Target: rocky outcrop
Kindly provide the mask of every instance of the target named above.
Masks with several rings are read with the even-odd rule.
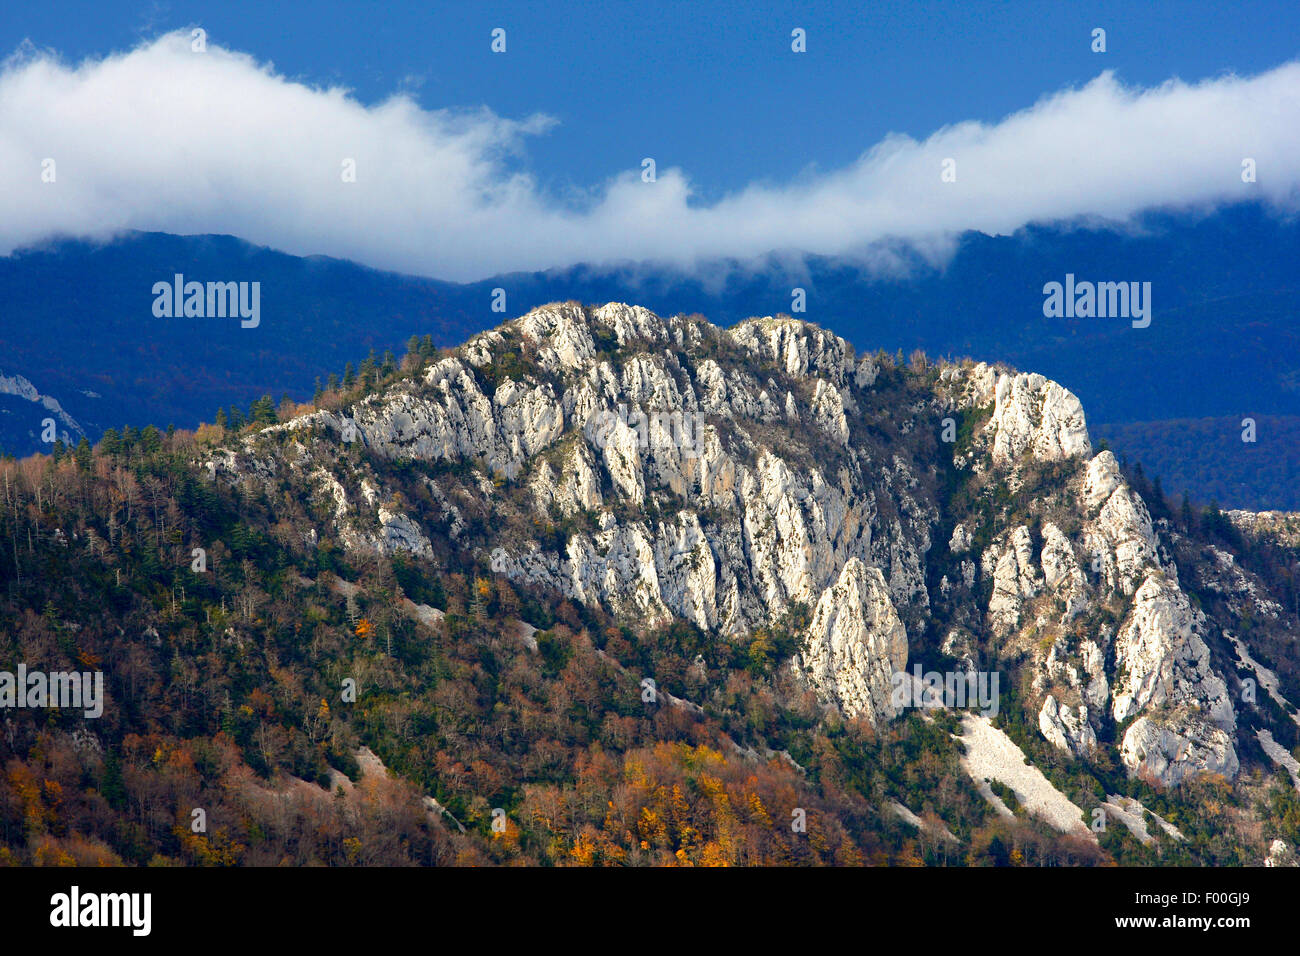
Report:
[[[1058,704],[1055,698],[1048,694],[1038,717],[1040,731],[1047,740],[1059,748],[1083,755],[1097,748],[1097,736],[1088,719],[1087,705],[1080,705],[1076,708]]]
[[[1235,716],[1225,682],[1211,667],[1208,647],[1195,631],[1204,617],[1192,609],[1186,595],[1169,581],[1153,573],[1135,595],[1132,611],[1117,635],[1115,647],[1117,676],[1113,689],[1113,714],[1116,721],[1123,721],[1151,707],[1177,708],[1187,706],[1201,712],[1207,721],[1229,730],[1235,729]]]
[[[1163,716],[1138,718],[1127,730],[1120,747],[1120,755],[1126,767],[1156,783],[1167,786],[1179,783],[1190,775],[1202,773],[1218,774],[1230,779],[1238,773],[1239,765],[1232,739],[1225,731],[1191,715],[1168,719]]]
[[[905,670],[908,658],[907,633],[893,606],[881,572],[855,558],[848,561],[835,584],[823,592],[816,605],[806,642],[798,660],[802,671],[820,695],[836,704],[847,717],[863,717],[873,724],[885,722],[896,714],[891,700],[894,674]]]
[[[1263,861],[1263,867],[1294,867],[1299,865],[1296,852],[1283,839],[1274,839],[1270,844],[1268,854]]]
[[[1059,598],[1064,607],[1061,623],[1067,624],[1084,611],[1089,604],[1086,578],[1079,565],[1071,542],[1054,523],[1047,522],[1042,527],[1043,542],[1041,557],[1042,572],[1045,587]]]
[[[1287,547],[1300,547],[1300,513],[1294,512],[1274,511],[1252,512],[1241,510],[1231,510],[1224,513],[1235,526],[1249,537],[1271,539]]]
[[[1091,447],[1082,406],[1076,396],[1058,384],[1036,374],[1000,375],[995,388],[995,406],[990,426],[995,432],[991,454],[995,463],[1006,464],[1020,460],[1024,456],[1047,462],[1090,456]]]
[[[1090,516],[1084,531],[1085,544],[1092,557],[1092,569],[1100,578],[1104,591],[1131,594],[1147,568],[1159,566],[1157,555],[1158,544],[1146,506],[1122,478],[1117,461],[1109,451],[1103,451],[1089,462],[1083,488],[1083,500]]]
[[[1043,585],[1034,557],[1029,528],[1022,526],[1014,529],[1004,544],[990,546],[983,556],[984,574],[992,580],[992,594],[988,608],[989,626],[995,636],[1002,636],[1010,632],[1018,623],[1023,603],[1038,594]]]

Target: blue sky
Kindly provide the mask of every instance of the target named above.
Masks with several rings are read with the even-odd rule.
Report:
[[[682,190],[669,207],[707,207],[752,188],[784,189],[847,169],[891,133],[923,142],[945,126],[973,121],[992,124],[1062,91],[1081,88],[1109,69],[1121,104],[1124,90],[1147,90],[1175,78],[1191,84],[1232,75],[1254,77],[1300,56],[1300,4],[1116,3],[604,3],[373,4],[167,3],[103,3],[70,14],[58,4],[8,4],[0,13],[0,47],[10,53],[26,40],[71,68],[88,59],[127,53],[172,31],[200,24],[214,46],[243,55],[282,82],[347,89],[362,106],[375,107],[399,92],[424,111],[486,107],[492,117],[524,128],[497,127],[482,150],[494,165],[493,191],[515,173],[527,174],[529,197],[551,210],[586,203],[652,155],[665,182]],[[412,253],[376,255],[372,242],[326,241],[313,250],[308,235],[254,225],[248,230],[291,251],[348,254],[380,264],[433,274],[454,258],[450,250],[423,261]],[[242,223],[201,209],[167,218],[139,207],[127,216],[118,205],[91,222],[49,216],[54,228],[75,231],[146,226],[216,232]],[[18,155],[44,156],[57,140],[67,154],[91,150],[89,134],[76,145],[50,133],[41,141],[10,144]],[[130,196],[127,172],[100,170],[94,195]],[[1289,146],[1244,129],[1237,153]],[[543,249],[527,249],[503,264],[531,267],[546,263]],[[507,29],[507,53],[496,56],[488,50],[493,27]],[[996,231],[1002,223],[973,213],[961,226]],[[1092,53],[1090,33],[1095,26],[1107,30],[1107,53]],[[827,236],[824,252],[876,235]],[[370,152],[367,189],[385,166],[383,152]],[[790,30],[806,29],[808,53],[791,53]],[[651,244],[617,249],[623,259],[656,252]],[[150,86],[166,85],[170,66],[159,63]],[[646,218],[675,221],[666,209],[644,209]],[[1048,207],[1044,214],[1087,214],[1090,209]],[[721,240],[697,250],[701,254],[727,253]],[[896,229],[888,215],[873,211],[871,221]],[[1290,118],[1293,101],[1288,91],[1280,111]],[[463,262],[440,271],[467,276]],[[7,243],[31,240],[35,225]],[[585,246],[557,259],[592,255]],[[374,225],[358,220],[351,229],[374,232]],[[483,190],[485,181],[476,178],[461,187]],[[388,177],[414,177],[410,165]],[[1244,91],[1244,102],[1258,101],[1258,92]],[[679,168],[681,183],[662,173]],[[443,208],[430,200],[428,217]],[[527,126],[540,113],[550,121]],[[248,197],[249,210],[265,199]]]

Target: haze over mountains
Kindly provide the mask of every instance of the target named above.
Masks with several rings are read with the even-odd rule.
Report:
[[[504,289],[506,315],[552,301],[638,301],[660,314],[703,313],[721,325],[797,309],[793,289],[804,289],[807,318],[846,337],[859,348],[1000,361],[1059,380],[1082,398],[1098,437],[1108,440],[1122,457],[1144,461],[1172,495],[1188,488],[1195,499],[1254,509],[1300,507],[1300,324],[1295,320],[1300,227],[1254,204],[1238,204],[1211,214],[1152,213],[1124,232],[1111,227],[1029,227],[1007,238],[966,232],[945,268],[933,267],[908,247],[873,247],[871,261],[893,260],[887,272],[854,260],[774,254],[758,262],[725,261],[690,272],[644,264],[515,274],[462,284],[381,272],[336,259],[294,257],[227,237],[131,233],[103,246],[71,239],[21,251],[0,261],[0,417],[0,448],[21,455],[41,449],[41,423],[59,403],[59,431],[96,440],[106,428],[125,424],[193,427],[234,402],[244,407],[264,394],[307,400],[319,381],[369,352],[401,351],[409,336],[430,334],[438,345],[450,345],[501,321],[493,290]],[[241,328],[238,319],[154,317],[152,286],[179,273],[188,280],[260,282],[262,318],[257,328]],[[1043,285],[1069,276],[1092,282],[1151,282],[1152,311],[1150,327],[1136,328],[1125,318],[1045,318]],[[1242,442],[1243,418],[1256,420],[1256,442]]]

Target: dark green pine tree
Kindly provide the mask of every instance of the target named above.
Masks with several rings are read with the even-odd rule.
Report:
[[[100,446],[102,452],[107,455],[112,456],[116,456],[120,454],[122,450],[122,442],[121,437],[116,429],[108,428],[104,433],[101,439]]]
[[[1154,502],[1153,509],[1157,517],[1168,517],[1169,515],[1166,499],[1162,484],[1161,477],[1157,475],[1152,484],[1151,497]]]
[[[359,370],[359,377],[361,385],[364,387],[372,383],[375,379],[376,363],[375,351],[372,347],[368,356],[362,363]]]
[[[84,472],[90,472],[92,461],[92,450],[88,439],[83,435],[77,444],[74,455],[79,469]]]
[[[486,603],[475,582],[471,582],[471,599],[469,607],[469,614],[472,621],[479,623],[485,619],[486,613]]]
[[[143,450],[148,454],[153,454],[158,452],[162,446],[162,433],[154,425],[148,425],[141,432],[140,440]]]
[[[265,395],[253,402],[250,408],[250,420],[256,424],[274,424],[277,420],[276,410],[270,395]]]
[[[113,809],[121,809],[126,806],[127,793],[124,782],[120,760],[115,751],[107,747],[103,767],[103,775],[100,787],[100,793]]]

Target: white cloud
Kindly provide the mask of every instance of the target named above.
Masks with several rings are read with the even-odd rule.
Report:
[[[227,233],[293,253],[334,255],[389,269],[462,280],[513,270],[626,260],[692,261],[715,256],[749,257],[777,249],[852,255],[885,236],[916,239],[931,251],[944,249],[943,236],[966,229],[1005,234],[1028,222],[1089,216],[1121,220],[1150,206],[1211,204],[1254,195],[1293,208],[1300,193],[1300,63],[1288,63],[1262,75],[1129,90],[1107,73],[1080,89],[1057,93],[995,124],[963,123],[941,129],[924,141],[890,135],[847,167],[784,185],[753,185],[708,206],[692,204],[690,181],[681,169],[660,169],[657,183],[643,183],[636,168],[593,188],[580,204],[547,195],[523,169],[527,139],[555,126],[545,115],[511,121],[487,111],[426,111],[405,93],[368,108],[340,89],[315,89],[287,79],[248,56],[209,45],[206,53],[192,53],[188,34],[175,32],[116,56],[71,66],[48,54],[22,50],[0,67],[0,254],[60,233],[104,237],[122,229]],[[1244,157],[1257,161],[1258,183],[1246,186],[1239,175]],[[356,159],[357,183],[341,182],[342,159]],[[956,159],[957,182],[940,182],[941,163]],[[41,182],[41,162],[55,159],[57,182]]]

